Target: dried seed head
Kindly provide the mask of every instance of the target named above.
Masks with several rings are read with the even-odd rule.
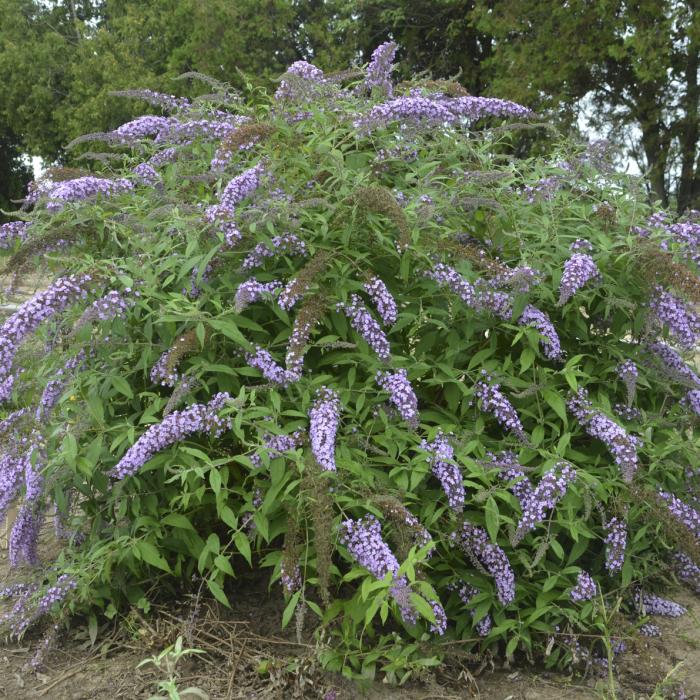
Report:
[[[292,308],[299,299],[307,290],[310,286],[325,270],[331,258],[331,252],[323,250],[316,253],[289,283],[285,287],[282,291],[279,298],[279,304],[283,309],[288,310]]]
[[[453,80],[414,80],[412,81],[404,81],[398,84],[396,90],[402,92],[408,92],[414,88],[421,88],[429,92],[434,92],[441,93],[449,97],[465,97],[470,95],[464,86]]]
[[[673,288],[694,302],[700,303],[700,277],[685,265],[676,261],[672,253],[664,251],[645,241],[637,258],[642,279],[653,289],[656,285]]]
[[[322,470],[313,458],[309,457],[306,461],[302,486],[302,492],[309,508],[313,530],[314,546],[316,553],[316,565],[319,593],[325,605],[330,604],[330,592],[329,587],[333,548],[333,543],[331,539],[334,501],[330,491],[328,472]]]
[[[363,209],[386,216],[396,227],[399,232],[397,247],[401,250],[405,250],[410,242],[410,227],[405,213],[390,190],[382,186],[358,187],[351,196],[353,201],[359,204]]]

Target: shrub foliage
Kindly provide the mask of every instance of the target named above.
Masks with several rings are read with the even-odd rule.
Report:
[[[302,61],[289,68],[273,98],[252,87],[238,96],[222,87],[196,102],[137,90],[131,93],[164,111],[80,140],[100,167],[100,173],[50,171],[32,188],[17,222],[2,227],[8,277],[14,285],[38,268],[45,287],[7,319],[0,330],[2,392],[4,401],[1,511],[19,494],[23,500],[10,539],[11,559],[26,579],[2,592],[13,601],[3,621],[17,636],[47,612],[113,616],[130,605],[146,609],[157,591],[179,591],[197,576],[224,606],[236,597],[232,580],[248,567],[263,568],[287,602],[281,625],[297,619],[321,630],[321,658],[328,667],[366,676],[378,669],[397,680],[440,657],[445,640],[460,640],[464,648],[561,664],[605,652],[598,640],[628,633],[646,613],[663,611],[652,590],[673,575],[698,590],[700,517],[696,509],[700,383],[691,362],[700,331],[692,303],[698,301],[699,222],[650,213],[632,180],[613,171],[604,144],[577,147],[564,143],[547,159],[517,159],[512,148],[518,129],[535,127],[533,114],[511,102],[465,95],[446,81],[391,84],[392,45],[381,46],[365,74],[326,74]],[[65,544],[54,563],[41,563],[36,540],[45,516],[55,510],[56,533]]]

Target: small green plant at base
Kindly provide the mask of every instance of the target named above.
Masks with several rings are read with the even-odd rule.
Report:
[[[191,687],[181,690],[177,687],[178,676],[176,666],[182,657],[192,654],[205,654],[203,650],[188,648],[183,648],[183,636],[178,636],[176,642],[162,651],[157,655],[142,661],[137,665],[137,669],[147,665],[153,665],[160,671],[165,673],[165,678],[157,681],[158,689],[161,694],[151,696],[148,700],[193,700],[197,698],[204,700],[209,700],[208,694],[199,688]]]

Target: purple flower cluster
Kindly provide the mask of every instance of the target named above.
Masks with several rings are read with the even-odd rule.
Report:
[[[373,276],[364,284],[364,288],[370,297],[383,323],[389,327],[393,326],[397,319],[397,305],[395,300],[382,280]]]
[[[159,423],[149,427],[127,451],[110,473],[113,478],[120,480],[134,474],[157,453],[182,440],[190,434],[198,432],[213,432],[217,437],[231,427],[231,420],[219,418],[218,413],[230,398],[229,393],[219,392],[207,404],[194,404],[184,409],[172,412]]]
[[[564,183],[564,178],[557,176],[551,176],[539,179],[535,185],[528,185],[524,186],[522,191],[526,198],[527,202],[531,204],[537,201],[551,201],[554,197],[557,191],[561,189]]]
[[[382,537],[380,523],[374,515],[368,515],[358,520],[348,519],[341,524],[340,541],[348,550],[357,563],[367,569],[375,578],[382,580],[390,572],[394,578],[391,593],[399,605],[402,617],[409,624],[416,622],[417,616],[408,596],[408,582],[405,576],[398,576],[399,564],[397,559]]]
[[[567,403],[567,408],[581,424],[590,436],[600,440],[605,444],[622,472],[623,478],[627,483],[631,481],[638,467],[637,449],[641,445],[641,441],[638,437],[628,434],[623,428],[601,412],[593,409],[586,390],[582,388],[576,393],[569,396]]]
[[[389,360],[391,353],[390,343],[378,323],[372,316],[367,308],[358,295],[352,293],[349,304],[338,303],[336,309],[343,312],[348,318],[352,326],[364,339],[368,344],[376,353],[380,360],[386,361]]]
[[[468,120],[477,120],[484,117],[510,116],[524,118],[531,116],[532,112],[526,108],[513,102],[500,99],[470,96],[455,98],[443,98],[438,96],[431,98],[415,95],[399,97],[375,106],[367,113],[354,122],[354,126],[362,132],[366,132],[389,125],[394,122],[400,122],[402,126],[413,125],[428,128],[434,126],[456,125]]]
[[[36,294],[30,299],[22,304],[17,311],[0,326],[0,401],[7,400],[11,394],[14,378],[12,371],[13,361],[18,348],[25,339],[38,328],[40,324],[66,309],[70,305],[87,296],[86,288],[91,280],[90,275],[74,275],[67,277],[59,278],[46,289]]]
[[[302,585],[301,571],[298,562],[289,565],[283,557],[280,567],[281,567],[281,572],[280,579],[286,594],[289,595],[300,589]],[[286,568],[291,566],[291,572]]]
[[[481,280],[478,280],[475,288],[477,295],[477,303],[476,308],[481,311],[487,311],[504,321],[510,321],[513,314],[512,298],[510,294],[505,292],[491,289],[485,286]]]
[[[498,545],[490,543],[486,531],[465,521],[460,531],[453,533],[452,539],[457,542],[466,553],[477,561],[493,576],[499,601],[504,605],[511,603],[515,597],[515,577],[506,554]]]
[[[509,482],[508,487],[518,500],[522,509],[532,495],[534,490],[530,481],[525,474],[515,452],[511,451],[504,451],[496,454],[492,453],[487,453],[487,466],[499,468],[500,472],[500,477],[505,481]]]
[[[220,119],[201,119],[180,121],[172,120],[167,127],[161,130],[155,138],[155,142],[173,144],[190,142],[196,138],[201,138],[213,140],[221,140],[232,134],[240,125],[248,121],[248,117],[234,116],[222,112]]]
[[[496,287],[508,287],[517,293],[528,293],[541,279],[541,275],[538,271],[527,265],[521,265],[503,272],[498,273],[495,277],[490,280],[490,284]]]
[[[83,313],[74,326],[74,331],[78,330],[85,325],[94,321],[104,321],[113,319],[119,317],[124,317],[133,301],[127,296],[132,293],[131,288],[127,287],[121,292],[115,290],[111,290],[102,297],[91,304]],[[140,292],[133,292],[134,296],[139,296]]]
[[[687,365],[679,353],[670,346],[662,342],[655,342],[648,345],[647,348],[654,357],[660,361],[661,365],[660,370],[670,378],[700,387],[700,377],[691,370]]]
[[[294,101],[303,97],[308,97],[309,92],[314,92],[310,88],[316,84],[323,84],[325,80],[323,71],[307,61],[301,60],[293,63],[286,69],[287,80],[282,79],[278,88],[274,96],[275,100],[285,100]],[[300,84],[308,83],[311,85],[303,85],[302,88]]]
[[[651,593],[637,590],[634,595],[634,603],[643,615],[655,615],[669,617],[679,617],[687,613],[687,609],[679,604]]]
[[[661,637],[661,632],[660,628],[656,625],[652,623],[647,622],[642,624],[639,628],[640,635],[647,637]]]
[[[242,269],[248,271],[260,266],[266,258],[274,257],[281,254],[296,255],[307,255],[307,248],[306,243],[294,234],[286,234],[279,236],[274,236],[271,241],[272,248],[265,243],[258,243],[251,252],[247,255],[242,264]]]
[[[638,377],[638,370],[634,362],[630,360],[626,360],[618,365],[617,370],[618,375],[626,387],[627,395],[627,404],[629,407],[633,403],[636,393],[636,385]]]
[[[383,372],[379,371],[376,376],[376,380],[383,390],[389,393],[391,401],[394,405],[403,419],[413,428],[417,427],[419,419],[418,406],[418,399],[407,377],[407,371],[404,369],[399,369],[394,372]]]
[[[686,306],[681,299],[657,286],[655,290],[655,295],[650,301],[649,306],[652,313],[657,321],[668,328],[670,333],[676,340],[682,349],[690,350],[697,344],[700,336],[700,317]]]
[[[696,415],[700,417],[700,389],[696,389],[688,392],[684,398],[681,401],[682,404],[688,406]]]
[[[64,366],[56,371],[54,378],[47,383],[43,391],[36,409],[35,414],[36,421],[40,423],[46,420],[58,401],[70,380],[70,374],[84,363],[86,355],[82,349],[77,355],[66,362]]]
[[[312,452],[318,464],[324,471],[336,471],[335,452],[335,441],[339,424],[340,408],[340,402],[337,393],[326,387],[322,387],[317,393],[315,402],[309,411],[310,423],[309,433]]]
[[[486,371],[482,370],[483,379],[475,384],[475,396],[480,400],[482,411],[491,413],[504,428],[512,433],[522,442],[527,442],[527,438],[517,412],[510,402],[500,390],[500,384],[494,383]]]
[[[477,296],[476,291],[473,286],[461,275],[453,268],[442,263],[435,264],[432,270],[426,272],[425,276],[433,280],[441,286],[447,287],[454,293],[458,295],[467,306],[474,308],[477,306]]]
[[[116,129],[113,133],[117,138],[118,142],[122,144],[132,144],[145,138],[154,137],[158,136],[161,132],[169,128],[171,124],[175,121],[171,118],[151,115],[144,115],[123,124]]]
[[[25,241],[29,232],[30,222],[20,221],[13,221],[0,225],[0,249],[8,249],[13,248],[16,243]]]
[[[159,174],[151,164],[147,163],[140,163],[131,170],[134,175],[136,180],[141,183],[148,186],[153,186],[160,182],[161,178]]]
[[[208,207],[205,212],[205,219],[211,223],[217,222],[224,235],[224,240],[226,248],[233,248],[243,236],[233,221],[237,206],[260,186],[266,167],[265,161],[261,161],[232,179],[225,187],[219,198],[219,203]]]
[[[265,295],[271,294],[282,285],[280,282],[274,280],[266,283],[262,283],[253,278],[251,278],[239,285],[234,298],[234,307],[237,314],[243,311],[246,307],[262,298]]]
[[[375,88],[389,97],[393,97],[393,84],[391,78],[393,63],[397,48],[396,42],[386,42],[376,47],[372,54],[370,63],[367,70],[367,75],[364,83],[367,90],[371,92]]]
[[[12,567],[16,567],[23,563],[31,566],[38,563],[38,545],[39,531],[43,522],[44,508],[41,501],[44,488],[44,479],[40,471],[44,455],[35,446],[28,451],[24,473],[25,489],[23,501],[16,516],[9,538],[9,559]],[[37,455],[36,464],[32,464],[33,460],[33,455]]]
[[[566,493],[568,486],[576,477],[576,472],[568,463],[560,462],[544,474],[539,483],[525,500],[521,501],[522,509],[522,515],[513,539],[514,543],[518,542],[527,533],[533,530],[546,516],[547,512],[555,507],[558,502]]]
[[[673,567],[678,579],[690,587],[696,593],[700,593],[700,567],[685,553],[678,551],[673,555]]]
[[[450,443],[447,435],[440,431],[431,443],[424,439],[421,443],[421,448],[429,453],[427,460],[431,467],[433,473],[440,482],[448,500],[449,508],[458,513],[462,513],[466,495],[461,472],[454,459],[454,450]]]
[[[132,182],[124,178],[113,180],[91,176],[87,176],[61,182],[55,185],[48,193],[49,200],[46,205],[48,210],[53,212],[61,210],[67,202],[83,200],[100,195],[107,197],[132,190],[133,186]]]
[[[624,564],[627,541],[627,528],[625,522],[617,517],[613,517],[605,524],[606,535],[604,539],[606,547],[606,561],[605,565],[609,575],[613,575],[620,572]]]
[[[250,366],[260,370],[266,380],[281,387],[285,387],[296,381],[300,378],[300,373],[293,372],[282,367],[276,363],[269,352],[261,347],[257,347],[255,352],[246,355],[246,360]]]
[[[533,326],[540,334],[543,338],[541,342],[544,355],[551,360],[560,360],[563,356],[560,340],[549,316],[544,312],[538,309],[532,305],[528,304],[518,320],[518,324],[522,326]]]
[[[584,239],[576,239],[569,247],[570,252],[575,253],[589,253],[593,251],[593,245],[588,241]]]
[[[472,599],[479,593],[476,588],[465,582],[461,582],[458,584],[448,584],[447,588],[456,592],[459,598],[465,606],[469,606]],[[492,627],[492,619],[488,613],[475,625],[475,629],[478,635],[484,637],[488,635]],[[475,617],[476,611],[474,608],[469,611],[472,618]]]
[[[642,414],[640,410],[634,407],[630,407],[625,404],[618,403],[613,406],[613,410],[616,415],[623,420],[628,421],[638,421],[642,419]]]
[[[560,283],[558,306],[562,306],[580,289],[586,284],[591,281],[599,281],[601,277],[600,273],[593,259],[588,254],[584,253],[574,252],[565,263],[563,272]]]
[[[696,539],[700,540],[700,513],[692,507],[681,501],[678,497],[671,493],[663,491],[659,491],[659,495],[662,500],[666,502],[669,512],[686,528],[693,534]]]
[[[282,453],[296,448],[303,443],[305,436],[304,431],[296,431],[293,433],[280,435],[265,433],[262,438],[263,444],[260,449],[264,450],[270,458],[279,457]],[[256,467],[260,468],[263,464],[262,460],[259,454],[255,454],[251,456],[251,460]]]
[[[576,602],[583,602],[594,598],[597,594],[597,585],[590,575],[586,571],[582,571],[578,574],[576,586],[571,590],[570,595],[571,599]]]

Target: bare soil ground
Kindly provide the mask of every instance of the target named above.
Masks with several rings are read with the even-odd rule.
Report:
[[[316,657],[317,646],[309,629],[298,638],[293,628],[280,633],[280,622],[284,603],[278,589],[268,590],[265,577],[253,573],[241,579],[233,592],[230,612],[203,598],[196,607],[193,598],[166,606],[145,618],[138,611],[100,628],[96,642],[91,644],[86,624],[74,623],[53,648],[40,672],[25,667],[40,641],[40,630],[30,633],[19,643],[9,641],[0,646],[0,698],[64,700],[107,700],[147,698],[157,694],[157,681],[167,677],[167,669],[150,665],[137,668],[140,661],[156,655],[182,635],[186,647],[203,648],[205,655],[184,657],[177,665],[178,688],[193,686],[204,691],[211,700],[260,699],[271,700],[320,699],[335,690],[337,700],[366,698],[380,700],[460,700],[468,698],[492,700],[585,700],[612,696],[604,679],[576,677],[529,668],[500,669],[494,664],[467,663],[456,657],[409,686],[391,687],[375,681],[362,687],[321,669]],[[664,680],[683,681],[686,698],[700,698],[700,599],[681,590],[668,594],[689,608],[688,614],[676,620],[657,620],[664,633],[660,639],[633,639],[617,665],[617,699],[678,697]],[[0,551],[0,585],[12,580],[5,551]],[[49,534],[44,536],[43,550],[50,549]],[[196,695],[182,694],[182,700],[196,700]]]

